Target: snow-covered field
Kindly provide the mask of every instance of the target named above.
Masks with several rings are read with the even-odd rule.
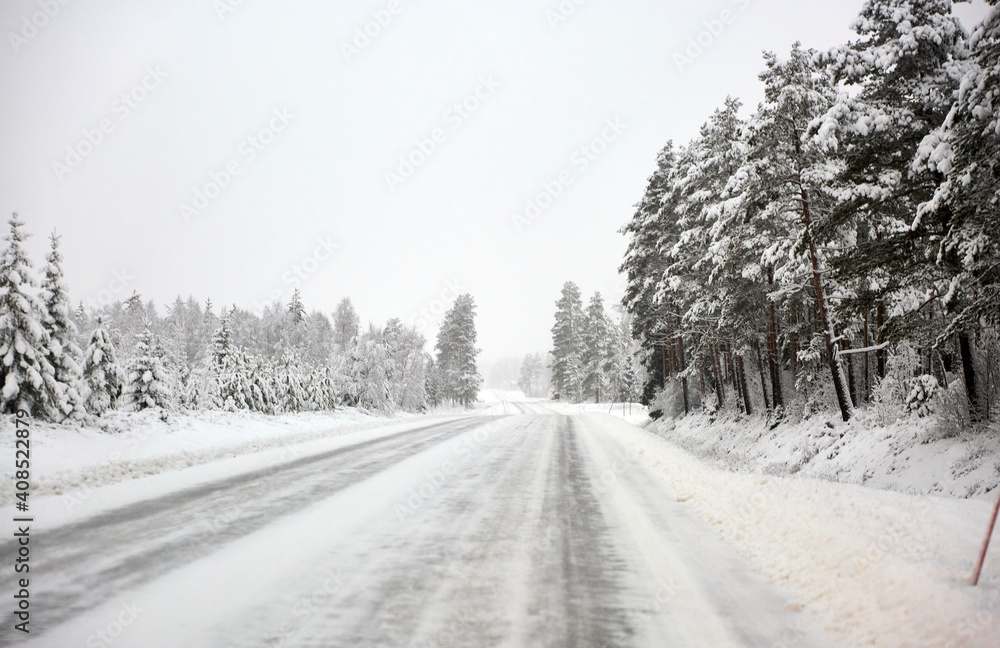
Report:
[[[940,494],[961,497],[992,497],[1000,481],[1000,430],[996,426],[987,432],[940,439],[931,433],[932,418],[905,418],[887,425],[878,425],[868,412],[860,412],[855,419],[846,425],[832,414],[793,424],[784,422],[772,430],[764,419],[741,417],[715,420],[703,414],[692,414],[677,420],[664,418],[649,425],[650,430],[715,465],[735,471],[766,475],[795,475],[869,486],[913,494]]]

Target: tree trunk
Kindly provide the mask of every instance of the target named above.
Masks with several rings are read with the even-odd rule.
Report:
[[[683,332],[681,326],[681,318],[677,314],[677,352],[679,367],[679,372],[683,374],[686,368],[684,349]],[[686,375],[682,375],[681,382],[682,382],[683,405],[685,415],[689,414],[689,402],[688,381]]]
[[[815,243],[811,235],[811,222],[808,196],[806,190],[802,187],[801,193],[803,221],[808,245],[818,317],[822,327],[828,364],[831,372],[837,400],[844,421],[849,421],[853,414],[853,407],[844,384],[844,378],[837,354],[837,347],[834,341],[833,329],[827,308],[822,279],[823,268],[820,263]]]
[[[883,303],[879,302],[876,307],[876,343],[880,345],[883,341],[884,333],[885,307]],[[880,349],[876,351],[876,369],[878,378],[883,379],[886,375],[887,357],[888,349]]]
[[[958,334],[966,392],[969,404],[970,422],[978,423],[984,420],[980,394],[978,389],[972,349],[972,343],[969,332],[963,331]]]
[[[783,407],[783,397],[781,367],[781,359],[778,344],[778,326],[774,303],[769,302],[769,318],[767,338],[768,359],[772,390],[772,401],[775,408]],[[768,267],[768,284],[773,286],[773,267]]]
[[[853,362],[853,354],[847,354],[846,363],[847,361],[847,371],[849,394],[853,405],[857,406],[859,399],[859,395],[857,389],[856,381]],[[849,340],[844,336],[843,341],[844,348],[848,350],[852,348]]]
[[[710,349],[712,364],[713,375],[715,386],[717,405],[717,409],[721,410],[723,406],[725,394],[724,393],[724,385],[722,379],[722,372],[717,345],[712,343]]]
[[[744,362],[742,354],[736,355],[737,372],[737,376],[740,386],[740,390],[743,394],[744,408],[747,415],[752,415],[752,407],[749,395],[744,366]]]
[[[771,411],[771,405],[768,397],[768,393],[763,364],[762,356],[760,348],[759,339],[755,343],[757,363],[765,409]]]

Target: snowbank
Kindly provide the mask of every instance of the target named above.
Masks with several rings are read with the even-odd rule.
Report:
[[[379,417],[351,408],[331,412],[312,412],[271,416],[256,413],[207,411],[192,413],[171,413],[165,422],[156,409],[135,413],[114,412],[102,423],[108,430],[31,422],[31,492],[33,496],[59,495],[203,464],[214,461],[416,419],[414,415],[401,414],[394,418]],[[0,506],[11,504],[14,495],[13,461],[9,461],[0,466]],[[14,457],[13,416],[4,416],[0,421],[4,430],[1,443],[5,456]]]
[[[848,645],[892,648],[943,647],[995,647],[1000,636],[1000,544],[990,552],[979,588],[966,585],[989,518],[990,502],[906,494],[806,478],[740,474],[713,467],[665,440],[612,417],[593,414],[591,421],[637,454],[664,484],[767,576],[798,597],[791,610],[800,605],[825,620],[827,630],[840,636]]]
[[[816,416],[800,424],[782,423],[772,430],[764,419],[755,417],[725,418],[715,419],[700,413],[677,419],[659,419],[648,426],[651,431],[717,466],[735,471],[766,475],[797,475],[870,486],[912,494],[940,494],[961,497],[992,496],[1000,481],[1000,428],[984,433],[932,440],[932,419],[911,417],[882,427],[860,411],[855,419],[846,424],[831,417]]]

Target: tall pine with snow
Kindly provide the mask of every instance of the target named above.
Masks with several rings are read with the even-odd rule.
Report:
[[[8,244],[0,260],[0,387],[0,413],[14,413],[22,409],[37,417],[49,420],[62,420],[59,406],[62,401],[62,391],[49,358],[49,336],[44,326],[46,315],[45,305],[35,294],[36,283],[32,276],[32,265],[22,246],[27,235],[22,232],[23,223],[15,212],[9,221],[10,230],[4,239]]]
[[[131,364],[126,391],[127,402],[136,412],[155,407],[166,409],[170,406],[171,393],[169,387],[169,379],[163,366],[162,359],[155,351],[156,343],[151,328],[147,325],[138,338],[136,345],[136,352]]]
[[[471,294],[462,294],[457,297],[453,307],[446,312],[439,332],[436,345],[437,359],[436,366],[442,377],[442,389],[444,397],[468,407],[475,402],[483,379],[478,372],[476,361],[479,351],[476,345],[477,334],[475,324],[475,303]]]
[[[585,321],[583,333],[584,353],[583,362],[584,370],[583,389],[585,397],[593,393],[596,402],[601,402],[601,396],[612,388],[610,380],[613,370],[613,357],[615,345],[614,335],[615,329],[605,310],[603,300],[599,292],[592,296],[585,313]]]
[[[1000,8],[995,0],[990,0],[994,7],[970,37],[971,59],[969,68],[961,80],[957,99],[942,125],[923,140],[913,165],[915,172],[930,170],[942,175],[944,179],[931,199],[919,205],[918,220],[940,223],[940,233],[932,259],[937,268],[945,270],[948,282],[942,298],[947,326],[940,332],[939,341],[957,333],[971,417],[974,422],[989,420],[989,396],[975,369],[973,332],[983,325],[996,327],[1000,320],[1000,249],[997,234],[1000,230],[1000,55]]]
[[[553,344],[552,355],[552,383],[561,397],[573,401],[579,401],[583,395],[584,371],[584,357],[586,350],[583,333],[586,324],[580,288],[574,282],[566,282],[562,288],[561,297],[556,303],[555,323],[551,331]]]
[[[86,395],[85,407],[90,413],[101,415],[115,407],[124,390],[125,375],[117,360],[117,355],[103,320],[99,316],[95,328],[91,334],[89,344],[84,355],[82,369]]]
[[[82,353],[77,343],[78,330],[71,317],[68,294],[63,278],[62,257],[59,251],[60,238],[54,232],[50,238],[51,249],[46,258],[47,262],[41,289],[41,296],[45,307],[46,315],[44,325],[49,337],[50,361],[53,367],[55,378],[60,388],[60,399],[59,406],[63,417],[80,420],[85,416],[84,400],[80,392],[82,373],[80,363]]]

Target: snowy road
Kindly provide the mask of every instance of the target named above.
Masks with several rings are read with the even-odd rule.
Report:
[[[34,537],[32,645],[60,647],[257,646],[595,646],[820,646],[803,613],[785,612],[786,598],[771,588],[614,441],[590,423],[590,415],[558,416],[539,404],[516,403],[517,415],[465,419],[413,428],[298,460],[277,470],[241,475],[143,502],[45,532]],[[0,633],[1,644],[20,643],[6,623]],[[9,569],[0,576],[0,592],[12,589]],[[13,544],[0,545],[5,562],[10,560]]]

